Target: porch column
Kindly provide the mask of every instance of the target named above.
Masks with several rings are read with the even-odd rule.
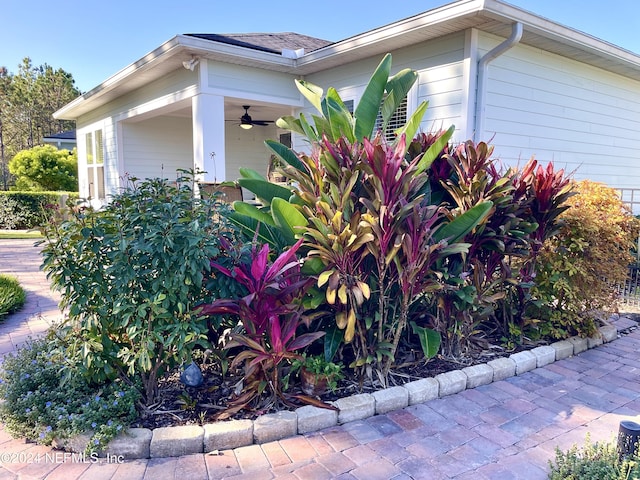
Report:
[[[192,98],[193,145],[194,163],[194,169],[206,171],[202,179],[206,182],[221,182],[226,180],[225,163],[225,132],[224,109],[224,97],[215,95],[201,93]]]

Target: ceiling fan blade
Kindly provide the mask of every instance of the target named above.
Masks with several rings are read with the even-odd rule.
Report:
[[[266,120],[252,120],[253,125],[266,126],[271,123],[274,123],[274,121]]]

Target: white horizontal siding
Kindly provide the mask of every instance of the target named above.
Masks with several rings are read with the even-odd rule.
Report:
[[[272,124],[265,126],[255,126],[251,129],[245,130],[235,125],[232,127],[227,126],[225,134],[227,180],[237,180],[240,176],[239,169],[241,167],[254,169],[266,177],[270,156],[270,152],[263,142],[267,139],[277,139],[277,128]]]
[[[482,138],[495,145],[494,154],[508,165],[522,163],[532,156],[545,163],[551,160],[560,168],[564,168],[578,179],[587,178],[617,187],[640,187],[640,83],[582,63],[519,44],[489,65],[485,109],[485,131]],[[481,34],[481,43],[485,51],[497,43],[496,38]]]
[[[166,178],[172,180],[177,178],[177,169],[193,169],[192,127],[190,118],[172,117],[166,116],[164,117],[157,117],[140,122],[122,122],[123,158],[124,170],[121,174],[141,179],[152,178]]]
[[[296,88],[294,80],[295,76],[278,72],[257,69],[238,65],[234,65],[217,62],[208,62],[208,71],[207,75],[208,87],[215,90],[224,91],[226,95],[233,96],[233,92],[237,92],[238,97],[245,98],[249,95],[260,96],[268,95],[274,99],[288,100],[290,102],[300,103],[300,94]]]

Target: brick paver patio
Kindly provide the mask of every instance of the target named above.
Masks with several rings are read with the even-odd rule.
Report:
[[[520,375],[403,409],[307,434],[276,441],[208,454],[118,462],[103,460],[83,463],[48,448],[13,439],[0,427],[0,479],[175,479],[367,479],[471,479],[476,480],[545,479],[556,447],[565,449],[576,443],[582,445],[588,432],[593,440],[611,441],[617,432],[620,420],[639,420],[640,411],[640,331],[636,330],[612,342]],[[27,308],[0,324],[0,354],[12,351],[30,335],[40,334],[60,317],[56,296],[50,293],[44,274],[38,270],[39,254],[32,241],[0,240],[0,272],[17,275],[28,292]],[[633,321],[621,317],[615,319],[619,329],[634,325]],[[39,458],[41,462],[19,463],[18,459]]]

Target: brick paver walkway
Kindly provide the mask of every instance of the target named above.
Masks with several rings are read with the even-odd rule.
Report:
[[[259,445],[252,445],[211,455],[205,454],[110,463],[104,460],[83,463],[52,450],[12,438],[0,428],[0,459],[37,458],[37,454],[50,454],[37,463],[5,462],[0,470],[0,479],[151,479],[309,479],[471,479],[476,480],[545,479],[556,447],[565,449],[576,443],[582,445],[588,432],[593,440],[611,441],[622,419],[638,420],[640,412],[640,331],[636,330],[613,342],[521,375],[386,414],[308,434]],[[16,274],[29,292],[27,310],[0,324],[0,351],[10,351],[30,334],[40,333],[60,315],[43,274],[38,272],[39,254],[30,241],[0,241],[0,272]],[[617,323],[622,327],[635,323],[622,317]]]

